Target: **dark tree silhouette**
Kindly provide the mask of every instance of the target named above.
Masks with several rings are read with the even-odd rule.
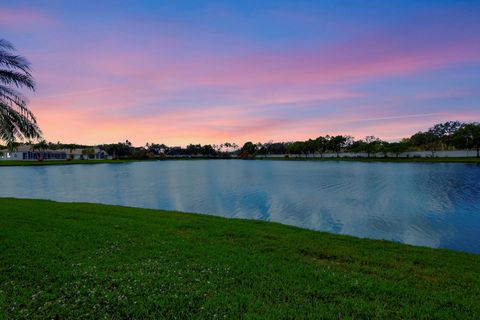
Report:
[[[470,123],[465,125],[457,131],[455,132],[453,142],[460,148],[475,149],[477,153],[476,157],[480,157],[480,123]]]
[[[30,72],[30,63],[23,57],[15,54],[15,49],[11,43],[3,39],[0,39],[0,139],[9,142],[26,139],[36,139],[41,136],[41,132],[37,124],[35,116],[27,107],[27,99],[16,89],[25,88],[35,91],[35,83]]]

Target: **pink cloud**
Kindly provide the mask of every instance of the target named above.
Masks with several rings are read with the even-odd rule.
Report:
[[[28,8],[0,8],[0,26],[7,28],[10,28],[18,30],[36,30],[40,27],[50,27],[55,26],[56,20],[49,15],[41,11]]]
[[[153,38],[145,39],[143,46],[132,46],[117,38],[107,39],[97,38],[80,50],[73,45],[74,40],[54,42],[54,46],[38,57],[35,74],[39,85],[38,95],[32,98],[32,109],[36,112],[47,139],[88,143],[96,143],[118,141],[128,138],[138,144],[153,141],[184,145],[191,142],[214,143],[225,140],[234,140],[239,143],[249,140],[255,141],[304,139],[324,134],[351,134],[359,138],[367,134],[374,134],[386,139],[397,139],[438,121],[459,119],[452,114],[440,114],[425,112],[415,115],[408,111],[400,112],[402,103],[407,104],[411,99],[392,99],[385,105],[362,101],[372,93],[351,88],[371,80],[418,75],[424,71],[480,62],[480,40],[455,37],[431,41],[428,46],[407,41],[412,32],[407,30],[405,35],[381,33],[341,44],[303,48],[287,48],[281,52],[259,49],[245,42],[245,50],[238,53],[222,52],[221,48],[213,47],[203,52],[189,51],[188,38],[157,35]],[[335,110],[332,103],[351,102],[344,110],[323,117],[308,112],[304,117],[294,117],[307,109]],[[51,20],[38,12],[11,14],[9,24],[17,23],[31,15],[32,20],[46,24]],[[281,108],[290,110],[293,116],[283,116],[278,112]],[[0,12],[0,26],[5,13]],[[466,114],[465,119],[479,116]],[[426,98],[420,94],[413,98]]]

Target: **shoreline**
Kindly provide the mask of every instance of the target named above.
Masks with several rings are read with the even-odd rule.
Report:
[[[455,163],[480,164],[480,158],[472,157],[465,157],[421,158],[358,158],[342,157],[338,158],[302,157],[292,157],[288,158],[280,157],[263,157],[259,156],[254,159],[249,160],[274,161],[334,161],[357,162],[362,162],[373,163],[378,162],[401,163]],[[192,157],[170,157],[172,158],[160,159],[129,159],[107,160],[74,160],[70,161],[60,160],[38,161],[6,160],[0,161],[0,167],[27,166],[39,166],[62,165],[82,165],[105,164],[118,164],[140,162],[169,161],[192,160],[242,160],[237,158],[214,158]]]
[[[335,161],[358,162],[377,162],[406,163],[410,162],[415,163],[475,163],[480,164],[480,158],[472,157],[449,157],[427,158],[395,158],[389,157],[381,158],[377,157],[367,158],[339,157],[324,158],[316,157],[295,157],[285,158],[279,157],[263,158],[259,157],[254,160],[279,160],[288,161]]]

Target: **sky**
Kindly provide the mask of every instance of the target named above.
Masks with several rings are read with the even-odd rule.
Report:
[[[0,5],[0,37],[11,41],[20,53],[31,61],[37,86],[36,93],[25,92],[47,141],[74,142],[88,144],[108,143],[131,140],[136,146],[151,142],[182,146],[192,143],[254,142],[302,140],[328,134],[349,134],[359,139],[371,134],[389,141],[395,141],[440,122],[451,120],[480,121],[480,1],[408,1],[345,1],[245,1],[127,1],[88,0],[44,1],[1,0]]]

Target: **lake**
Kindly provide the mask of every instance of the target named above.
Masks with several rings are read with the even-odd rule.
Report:
[[[35,198],[71,202],[90,202],[201,213],[229,217],[273,221],[305,228],[361,237],[390,240],[416,245],[446,248],[476,253],[480,253],[480,165],[437,163],[371,163],[330,161],[253,161],[231,160],[194,160],[188,161],[163,161],[114,164],[14,167],[0,167],[0,197]]]

